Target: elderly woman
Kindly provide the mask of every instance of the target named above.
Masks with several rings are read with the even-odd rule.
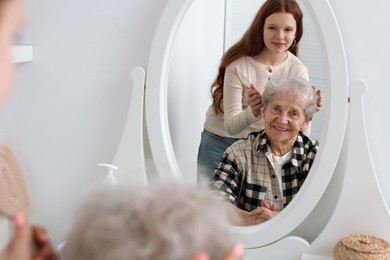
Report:
[[[147,187],[137,185],[118,186],[111,189],[97,189],[87,195],[76,210],[74,221],[61,254],[61,260],[105,260],[109,259],[122,260],[171,260],[240,259],[243,252],[243,247],[237,249],[237,238],[229,228],[233,221],[237,221],[238,215],[222,203],[221,197],[216,195],[213,191],[193,185],[177,182],[156,182]]]
[[[305,180],[313,163],[318,147],[318,141],[309,139],[302,131],[312,119],[317,109],[317,94],[307,81],[293,77],[271,79],[266,85],[262,97],[263,114],[265,125],[265,129],[259,132],[253,132],[245,139],[237,141],[226,150],[212,180],[212,185],[233,205],[242,217],[244,223],[248,225],[261,223],[271,218],[287,206],[297,193]]]

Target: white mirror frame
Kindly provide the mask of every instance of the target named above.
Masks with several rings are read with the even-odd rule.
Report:
[[[326,107],[327,118],[321,139],[320,148],[310,174],[299,192],[294,199],[278,216],[263,224],[249,227],[233,227],[239,233],[244,241],[246,248],[253,248],[268,245],[286,236],[301,224],[312,211],[322,196],[331,178],[339,156],[344,137],[347,119],[348,95],[348,83],[347,66],[342,39],[337,22],[328,0],[302,0],[313,19],[321,43],[329,89],[328,100]],[[160,178],[182,178],[175,156],[171,140],[168,118],[168,106],[167,101],[169,68],[171,57],[173,41],[183,18],[191,3],[195,0],[169,0],[163,12],[153,40],[147,69],[145,103],[146,123],[152,156]]]

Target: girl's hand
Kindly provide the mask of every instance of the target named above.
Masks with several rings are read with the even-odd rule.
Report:
[[[315,86],[312,86],[313,89],[316,90],[318,96],[317,101],[317,112],[320,111],[321,108],[323,104],[322,99],[322,95],[321,90],[318,89],[317,91]]]
[[[255,117],[262,117],[262,106],[261,95],[258,90],[256,90],[252,83],[250,86],[251,88],[248,92],[248,104],[251,108],[252,112]]]
[[[7,245],[0,254],[0,260],[28,260],[32,259],[32,247],[31,243],[32,231],[28,225],[25,215],[21,213],[18,213],[14,216],[15,232],[12,238]]]
[[[17,213],[14,218],[15,232],[12,238],[2,252],[0,252],[0,260],[33,260],[37,259],[42,260],[56,260],[58,257],[56,253],[51,246],[48,240],[47,235],[44,229],[36,226],[30,226],[24,214],[22,213]]]
[[[34,225],[32,226],[31,226],[33,238],[32,239],[35,247],[34,258],[35,259],[37,258],[41,260],[55,260],[58,258],[57,254],[53,248],[52,247],[48,239],[47,233],[45,229],[41,227]]]

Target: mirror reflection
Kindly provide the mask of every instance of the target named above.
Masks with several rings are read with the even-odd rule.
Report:
[[[264,130],[252,132],[248,136],[235,142],[227,148],[215,173],[212,183],[229,202],[234,205],[244,221],[244,225],[260,224],[272,218],[285,207],[289,204],[299,190],[308,175],[316,155],[318,147],[318,141],[309,139],[300,129],[307,127],[317,109],[317,94],[304,79],[294,76],[289,76],[280,78],[271,78],[266,84],[262,96],[263,111],[261,116],[264,122]]]
[[[274,36],[278,39],[275,45],[272,41],[272,34],[267,47],[266,33],[251,36],[265,45],[258,46],[245,56],[242,52],[238,55],[251,57],[246,63],[255,68],[251,70],[245,69],[247,65],[221,67],[225,74],[216,80],[222,55],[241,38],[250,25],[260,7],[266,1],[245,1],[233,0],[221,1],[211,4],[205,0],[194,1],[183,22],[175,40],[169,81],[168,96],[169,120],[175,122],[171,128],[173,144],[179,165],[186,178],[191,181],[196,181],[196,161],[199,143],[203,145],[209,143],[200,140],[199,134],[205,135],[205,129],[209,137],[217,137],[217,145],[222,137],[225,142],[214,156],[205,153],[203,157],[215,164],[209,169],[216,168],[226,148],[240,138],[245,137],[251,132],[264,129],[264,121],[258,119],[248,101],[250,89],[246,88],[246,80],[253,84],[258,96],[263,93],[265,83],[270,78],[294,73],[306,79],[310,79],[310,83],[322,91],[321,95],[325,102],[327,93],[323,59],[317,35],[309,15],[305,15],[304,5],[298,1],[299,6],[303,13],[303,31],[299,28],[301,23],[293,11],[287,13],[287,19],[269,15],[265,18],[272,18],[267,25],[260,26],[265,30],[277,30],[288,35],[288,31],[293,36]],[[218,81],[223,83],[230,80],[231,88],[220,89],[218,93],[231,93],[230,98],[223,97],[223,101],[214,106],[210,105],[213,101],[210,92],[210,86]],[[322,123],[324,117],[321,110],[313,119],[309,125],[308,129],[300,129],[314,140],[319,140],[321,136]],[[295,72],[285,72],[285,69],[279,69],[292,57],[296,61],[303,63],[301,71],[294,65]],[[230,114],[232,129],[230,134],[226,129],[227,121],[226,114]],[[233,55],[230,59],[230,63],[234,63],[238,56]],[[271,48],[278,49],[278,43],[280,48],[285,48],[279,53]],[[184,126],[178,126],[177,121],[182,122]],[[214,173],[210,170],[207,179]],[[216,148],[216,143],[212,143],[212,148]],[[214,97],[217,92],[214,86]],[[217,113],[219,108],[224,112]],[[209,5],[217,5],[212,9]],[[239,124],[238,130],[233,128]],[[269,200],[270,207],[274,204]],[[258,51],[264,49],[268,51]]]

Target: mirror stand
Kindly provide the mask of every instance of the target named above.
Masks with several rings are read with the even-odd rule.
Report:
[[[133,82],[132,95],[130,100],[128,113],[121,139],[112,164],[119,167],[115,172],[115,176],[122,182],[129,182],[146,185],[147,183],[147,179],[145,163],[144,148],[144,134],[143,136],[144,127],[143,123],[144,117],[144,103],[145,81],[145,70],[141,67],[134,67],[131,71],[130,75]]]
[[[338,166],[335,171],[334,175],[343,175],[343,180],[339,198],[334,210],[325,227],[319,235],[313,242],[302,259],[313,259],[312,255],[321,255],[328,256],[332,255],[333,249],[342,236],[359,233],[376,236],[384,239],[390,242],[390,213],[379,186],[374,168],[371,159],[370,149],[367,140],[364,112],[364,105],[363,100],[367,87],[366,83],[361,80],[355,80],[350,83],[350,98],[348,123],[341,157]],[[328,191],[332,192],[331,186]]]

